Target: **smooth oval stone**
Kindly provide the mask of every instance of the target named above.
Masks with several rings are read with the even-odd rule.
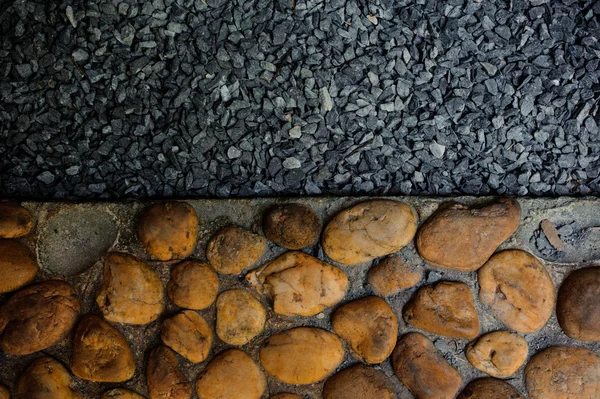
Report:
[[[0,238],[17,238],[29,234],[33,227],[33,218],[30,212],[25,208],[18,204],[11,202],[0,202]]]
[[[285,253],[263,266],[250,272],[246,277],[249,283],[260,292],[268,295],[272,298],[274,311],[283,315],[313,316],[325,309],[336,304],[344,298],[349,286],[349,280],[345,273],[340,269],[302,252],[292,251]]]
[[[494,203],[469,207],[457,203],[453,203],[442,207],[425,221],[417,233],[416,240],[417,249],[422,257],[431,265],[466,272],[477,270],[485,263],[501,244],[515,232],[519,225],[521,210],[517,201],[509,198],[500,198]]]
[[[171,277],[167,286],[167,292],[169,297],[174,304],[180,307],[189,309],[200,310],[207,308],[215,301],[219,290],[219,282],[217,274],[207,263],[195,260],[189,260],[180,263],[171,270]]]
[[[591,267],[578,270],[571,273],[564,281],[559,289],[557,305],[556,309],[558,321],[565,334],[572,338],[583,341],[600,341],[600,267]]]
[[[466,284],[457,282],[440,282],[433,285],[424,286],[419,289],[404,308],[403,313],[404,321],[422,330],[439,335],[460,338],[474,338],[479,334],[480,326],[471,291]]]
[[[367,275],[367,282],[377,294],[384,296],[390,296],[394,295],[402,290],[410,288],[418,284],[421,280],[423,276],[423,267],[413,259],[405,261],[403,255],[392,255],[383,259],[376,265],[370,268]]]
[[[154,204],[143,211],[139,221],[138,232],[139,238],[146,249],[151,256],[159,260],[166,261],[180,259],[184,259],[192,254],[195,248],[198,231],[198,217],[193,207],[185,202],[166,201]]]
[[[269,374],[281,381],[290,384],[311,384],[322,380],[335,371],[344,359],[344,348],[340,339],[335,335],[325,330],[309,327],[297,327],[274,335],[268,338],[262,346],[259,355],[262,366]]]
[[[96,301],[102,312],[105,319],[112,322],[133,324],[140,325],[152,322],[161,314],[164,308],[164,290],[162,282],[156,272],[145,263],[131,255],[113,252],[106,255],[105,260],[103,281]]]
[[[356,399],[396,399],[396,394],[392,385],[388,377],[382,372],[361,364],[357,364],[341,371],[328,379],[325,383],[323,391],[323,399],[345,399],[349,398]]]
[[[19,241],[0,239],[0,276],[3,276],[0,280],[0,294],[7,293],[18,289],[26,285],[34,279],[38,270],[38,265],[36,257],[30,249],[24,244]]]
[[[67,337],[75,324],[80,312],[80,303],[77,293],[69,283],[58,280],[50,280],[21,289],[0,306],[0,344],[5,352],[15,355],[25,355],[46,349],[56,344]]]
[[[50,357],[42,357],[37,359],[20,374],[15,387],[15,399],[83,399],[83,396],[76,390],[74,382],[71,376],[67,370],[62,364]]]
[[[595,353],[587,349],[578,347],[550,347],[535,355],[531,358],[525,369],[525,382],[529,399],[596,399],[600,397],[600,357]]]
[[[548,272],[539,260],[529,253],[519,250],[507,250],[495,254],[478,272],[478,280],[480,287],[479,298],[482,303],[490,308],[495,317],[512,330],[523,333],[529,333],[541,329],[549,319],[554,306],[554,285]]]
[[[235,349],[230,349],[218,355],[210,362],[199,376],[196,382],[196,392],[199,399],[226,399],[230,398],[243,399],[260,399],[268,386],[264,375],[258,366],[250,356],[241,350]]]
[[[298,204],[284,204],[274,206],[268,211],[263,220],[263,231],[267,238],[279,246],[292,250],[298,250],[308,246],[316,242],[319,236],[322,226],[320,218],[313,209],[307,206]]]
[[[79,323],[75,331],[71,367],[72,372],[78,377],[95,382],[122,382],[131,379],[135,372],[135,365],[133,353],[125,337],[116,329],[96,315],[86,315]]]
[[[217,299],[216,308],[216,332],[221,340],[231,345],[243,345],[249,342],[263,330],[266,320],[266,311],[262,305],[251,293],[241,290],[229,290],[221,293]]]
[[[511,385],[504,381],[493,378],[481,378],[472,381],[469,383],[457,398],[458,399],[524,399],[526,398]]]
[[[524,338],[514,333],[507,331],[495,331],[482,336],[468,345],[465,352],[468,360],[475,368],[492,376],[500,378],[506,378],[516,373],[526,360],[528,353],[528,346]]]
[[[146,377],[148,388],[150,398],[187,399],[191,399],[193,392],[191,384],[179,367],[179,361],[174,351],[167,347],[161,345],[151,350],[147,360]]]
[[[379,364],[386,360],[391,354],[396,344],[398,329],[397,319],[392,309],[382,298],[371,296],[353,301],[338,308],[332,316],[332,328],[348,345],[351,351],[356,358],[370,364]]]
[[[222,274],[239,274],[256,264],[266,251],[267,247],[267,240],[263,237],[247,229],[234,225],[230,225],[222,228],[210,238],[206,250],[206,257],[215,270]]]
[[[394,371],[399,380],[412,392],[416,399],[450,399],[455,397],[461,385],[462,380],[459,372],[450,365],[436,349],[431,341],[423,335],[418,333],[408,333],[401,337],[392,355],[392,363]]]
[[[360,203],[337,214],[327,225],[324,231],[322,241],[323,248],[328,257],[334,261],[347,265],[359,264],[370,261],[378,257],[388,255],[396,252],[411,242],[417,229],[417,215],[412,207],[402,202],[389,200],[373,200]]]
[[[212,330],[204,318],[199,314],[192,310],[186,310],[170,318],[164,320],[161,326],[161,338],[164,344],[168,346],[192,363],[198,363],[204,361],[208,357],[211,348],[213,335]]]

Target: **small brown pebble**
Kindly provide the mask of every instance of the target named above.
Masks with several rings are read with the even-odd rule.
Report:
[[[417,228],[417,214],[412,207],[402,202],[390,200],[372,200],[357,204],[337,214],[327,225],[323,233],[322,244],[324,250],[328,257],[334,261],[347,265],[361,264],[382,256],[396,252],[412,241]]]
[[[38,265],[36,257],[30,249],[22,243],[14,240],[8,240],[0,239],[0,274],[2,277],[0,280],[0,294],[10,292],[20,288],[32,281],[35,277],[38,270]]]
[[[279,314],[287,315],[314,316],[326,308],[334,305],[343,299],[348,289],[349,281],[345,273],[340,269],[310,255],[297,251],[291,251],[285,253],[263,266],[250,272],[246,277],[249,283],[260,292],[268,294],[272,298],[274,311]]]
[[[211,238],[207,246],[206,253],[207,258],[212,266],[221,274],[240,274],[243,270],[251,267],[256,264],[266,251],[267,247],[267,240],[263,237],[239,226],[234,225],[230,225],[222,228]]]
[[[394,371],[399,380],[412,392],[416,399],[452,399],[457,394],[462,382],[459,372],[450,365],[436,349],[431,341],[423,335],[418,333],[408,333],[401,337],[392,355],[392,363]]]
[[[8,202],[0,202],[0,238],[17,238],[29,234],[33,227],[33,219],[31,213],[25,208],[16,203]]]
[[[116,329],[96,315],[86,315],[79,323],[75,331],[71,366],[71,370],[77,377],[96,382],[122,382],[131,379],[135,372],[135,365],[133,353],[125,337]]]
[[[107,321],[118,323],[124,323],[140,325],[152,322],[162,313],[165,305],[163,284],[156,272],[145,263],[131,255],[113,252],[106,255],[105,260],[103,281],[96,301]]]
[[[550,347],[532,357],[526,367],[524,375],[528,395],[530,399],[600,399],[600,357],[590,350],[579,347]]]
[[[9,389],[5,386],[0,384],[0,399],[10,399],[10,393]]]
[[[466,284],[458,282],[440,282],[435,284],[421,287],[410,300],[404,308],[403,313],[404,321],[422,330],[439,335],[460,338],[475,338],[479,333],[479,321],[470,289]]]
[[[261,398],[266,389],[267,385],[265,377],[261,370],[251,357],[243,351],[236,349],[230,349],[220,354],[211,361],[197,379],[196,384],[196,391],[199,399],[257,399]]]
[[[540,224],[541,227],[544,234],[552,246],[558,251],[562,251],[566,244],[560,238],[559,233],[555,226],[550,220],[544,219]]]
[[[325,382],[323,392],[323,399],[396,399],[396,394],[392,385],[387,376],[383,373],[365,365],[361,364],[357,364],[345,369],[331,377]]]
[[[377,294],[384,296],[390,296],[394,295],[403,289],[407,289],[413,287],[419,283],[423,276],[423,267],[413,262],[407,263],[402,255],[392,255],[383,259],[376,265],[370,268],[367,274],[367,282]]]
[[[511,385],[504,381],[493,378],[481,378],[472,381],[469,383],[457,398],[458,399],[524,399],[526,398]]]
[[[272,207],[265,216],[263,220],[263,230],[267,238],[279,246],[292,250],[298,250],[306,247],[316,242],[321,231],[322,226],[320,218],[313,209],[307,206],[298,204],[285,204]]]
[[[189,309],[200,310],[207,308],[214,302],[217,296],[219,288],[219,282],[217,274],[207,263],[195,260],[189,260],[178,264],[172,269],[170,281],[168,282],[167,291],[169,297],[174,304],[180,307]]]
[[[198,363],[204,361],[209,355],[212,343],[212,331],[210,327],[203,317],[193,310],[185,310],[171,318],[164,320],[161,326],[161,338],[164,344],[168,346],[175,351],[188,360],[194,363]]]
[[[193,391],[192,387],[188,380],[179,367],[179,361],[174,351],[167,347],[161,345],[151,350],[147,360],[146,377],[150,399],[191,399]]]
[[[345,352],[342,342],[335,334],[319,328],[307,327],[298,327],[272,335],[267,339],[261,347],[259,355],[261,363],[266,372],[281,381],[290,384],[311,384],[322,380],[334,372],[344,359]]]
[[[104,392],[100,399],[145,399],[145,397],[133,391],[127,389],[121,388],[117,388]]]
[[[243,290],[229,290],[221,293],[217,299],[216,308],[216,332],[221,340],[231,345],[244,345],[250,341],[263,330],[266,319],[266,313],[264,308],[260,302],[250,293]]]
[[[76,292],[72,286],[66,282],[58,280],[51,280],[26,287],[17,292],[0,306],[0,336],[2,349],[9,354],[18,355],[25,355],[46,349],[65,339],[72,329],[80,313],[80,303]]]
[[[198,231],[198,220],[197,215],[193,207],[187,203],[169,201],[155,204],[144,210],[139,222],[138,231],[139,238],[146,249],[151,256],[159,260],[166,261],[179,259],[183,259],[191,255],[195,247]]]
[[[500,244],[510,237],[519,226],[521,210],[517,201],[509,198],[502,198],[490,204],[469,207],[456,203],[448,204],[442,207],[424,222],[417,234],[416,239],[417,248],[422,257],[431,265],[467,272],[476,270],[482,266],[496,250]]]
[[[353,355],[358,359],[370,364],[379,364],[386,360],[391,354],[396,344],[398,329],[397,319],[392,309],[382,298],[371,296],[353,301],[338,308],[332,316],[332,328],[348,345]]]
[[[526,360],[528,353],[528,346],[525,340],[520,336],[514,333],[507,331],[496,331],[484,335],[469,344],[466,349],[466,356],[469,361],[475,368],[492,376],[500,378],[506,378],[516,373]]]
[[[478,272],[478,279],[480,287],[479,298],[482,303],[490,308],[491,312],[503,323],[512,330],[523,333],[529,333],[541,329],[547,322],[552,312],[554,305],[554,287],[550,275],[539,260],[529,253],[519,250],[506,250],[495,254],[490,259]]]
[[[15,389],[15,399],[83,399],[83,396],[76,390],[73,379],[68,371],[62,364],[50,357],[42,357],[37,359],[28,367],[22,373],[18,378]]]
[[[305,397],[290,393],[279,393],[277,394],[273,395],[268,399],[305,399]]]
[[[569,337],[583,341],[600,341],[600,267],[591,267],[578,270],[571,273],[564,281],[559,290],[557,305],[556,309],[558,321],[563,330]]]

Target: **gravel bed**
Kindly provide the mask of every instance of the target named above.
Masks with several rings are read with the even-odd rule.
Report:
[[[587,195],[600,193],[600,2],[593,0],[516,0],[494,1],[468,0],[122,0],[74,1],[8,0],[0,11],[0,193],[6,197],[93,198],[215,196],[222,197],[285,194],[435,194]]]

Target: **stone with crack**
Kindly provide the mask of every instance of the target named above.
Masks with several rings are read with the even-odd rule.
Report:
[[[17,380],[15,388],[15,399],[49,399],[53,398],[68,399],[81,399],[85,398],[76,389],[75,382],[72,377],[63,364],[48,356],[44,356],[37,359],[20,374]]]
[[[179,366],[179,361],[174,351],[167,347],[160,345],[151,350],[148,356],[146,371],[146,378],[149,394],[151,399],[191,399],[193,391],[190,383],[185,375],[181,370]]]
[[[260,292],[268,295],[273,301],[273,308],[275,312],[284,315],[314,316],[323,310],[336,304],[342,300],[349,287],[349,280],[345,273],[340,269],[303,252],[291,251],[283,254],[263,266],[248,273],[246,280],[256,289]]]
[[[196,363],[204,361],[210,353],[213,337],[212,329],[203,317],[195,311],[191,310],[185,310],[172,317],[164,320],[161,326],[161,339],[163,343],[191,362]]]

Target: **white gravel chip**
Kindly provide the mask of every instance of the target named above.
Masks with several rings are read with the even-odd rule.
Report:
[[[434,139],[430,145],[429,147],[431,152],[435,158],[442,159],[444,155],[446,148],[444,145],[438,144]]]
[[[227,154],[230,159],[235,159],[240,157],[241,155],[241,151],[235,147],[234,148],[233,146],[228,149]]]
[[[334,105],[331,97],[327,88],[328,87],[323,87],[325,88],[321,88],[319,92],[320,98],[321,103],[323,110],[328,111],[332,110]]]
[[[289,130],[289,136],[292,138],[300,138],[302,135],[301,127],[299,126],[295,126]]]
[[[289,157],[284,160],[282,164],[285,169],[297,169],[301,167],[301,163],[297,158],[293,157]]]

